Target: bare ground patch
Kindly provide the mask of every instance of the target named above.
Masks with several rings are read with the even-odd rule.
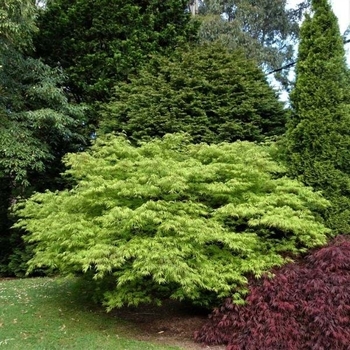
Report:
[[[190,305],[173,301],[165,301],[161,307],[150,305],[134,308],[136,307],[123,308],[112,311],[112,315],[126,322],[131,327],[130,331],[135,332],[137,339],[170,345],[175,345],[188,350],[210,349],[215,350],[224,350],[226,346],[207,346],[194,342],[193,337],[193,333],[201,327],[207,320],[209,311],[194,307]]]

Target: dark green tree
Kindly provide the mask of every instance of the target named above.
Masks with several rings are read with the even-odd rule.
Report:
[[[4,21],[0,23],[0,203],[0,274],[14,273],[20,267],[25,249],[19,231],[9,230],[13,223],[10,207],[19,199],[27,197],[35,190],[62,188],[60,180],[56,181],[64,168],[61,162],[62,156],[67,152],[77,151],[84,142],[81,132],[81,127],[84,122],[83,108],[71,104],[65,94],[62,87],[64,79],[60,71],[52,69],[38,60],[28,57],[31,46],[31,35],[35,29],[34,22],[35,10],[34,1],[23,1],[11,0],[2,3],[2,17]],[[11,260],[14,265],[10,267]]]
[[[0,37],[2,47],[6,44],[10,43],[21,49],[30,47],[32,43],[32,35],[38,29],[35,25],[36,8],[34,5],[34,0],[0,0]]]
[[[11,273],[15,267],[9,269],[8,264],[13,259],[15,250],[22,255],[24,247],[19,233],[10,229],[13,222],[9,208],[15,203],[18,198],[25,198],[35,190],[62,188],[62,181],[58,176],[64,169],[61,159],[66,152],[76,151],[85,143],[82,128],[84,117],[82,108],[70,104],[59,86],[62,82],[62,76],[41,62],[31,58],[26,58],[20,53],[7,48],[6,53],[0,48],[0,83],[2,92],[0,98],[0,194],[1,202],[0,267],[0,273]]]
[[[350,122],[349,99],[349,84],[344,52],[343,42],[336,17],[332,11],[331,6],[327,0],[312,0],[312,16],[306,16],[301,29],[301,40],[299,48],[299,56],[296,71],[296,83],[295,88],[291,95],[293,114],[289,122],[287,136],[288,161],[290,172],[293,176],[298,177],[306,184],[324,192],[326,196],[332,201],[333,205],[327,216],[328,225],[336,232],[350,233]]]
[[[230,52],[225,48],[219,45],[205,45],[193,47],[185,51],[179,50],[169,58],[163,57],[154,57],[152,63],[142,70],[137,77],[131,79],[130,83],[122,84],[117,87],[114,98],[107,106],[101,126],[103,132],[125,132],[132,140],[137,140],[163,136],[164,134],[182,131],[188,132],[195,142],[203,142],[215,143],[225,141],[232,142],[238,140],[262,141],[265,136],[281,135],[284,131],[285,115],[283,104],[278,101],[276,94],[269,86],[262,72],[254,62],[247,60],[241,52]]]
[[[170,52],[181,43],[187,41],[196,36],[197,29],[195,24],[190,21],[190,14],[185,11],[187,4],[186,0],[93,0],[54,0],[49,2],[39,17],[38,24],[40,30],[35,39],[37,54],[49,65],[62,67],[69,77],[68,86],[78,101],[82,100],[91,103],[97,101],[104,101],[109,98],[113,86],[120,81],[126,81],[130,73],[135,73],[148,59],[148,55],[157,52]]]
[[[76,132],[84,120],[82,108],[70,104],[61,87],[63,80],[62,75],[36,59],[25,57],[19,52],[9,46],[4,50],[0,49],[0,81],[2,92],[0,99],[1,126],[0,131],[0,168],[8,176],[22,189],[30,184],[31,173],[44,170],[48,162],[59,159],[68,151],[72,151],[82,142],[82,138]]]

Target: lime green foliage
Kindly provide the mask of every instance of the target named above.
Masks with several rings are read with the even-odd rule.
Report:
[[[120,81],[125,81],[130,73],[137,72],[142,65],[149,60],[148,55],[158,52],[171,52],[174,48],[196,36],[197,28],[190,20],[190,14],[186,12],[187,0],[65,0],[50,1],[40,15],[38,21],[39,32],[35,40],[37,53],[44,61],[52,66],[59,66],[63,68],[69,77],[69,87],[76,97],[90,103],[108,99],[111,95],[113,86]]]
[[[30,263],[30,269],[42,266],[54,267],[64,274],[84,272],[106,290],[105,303],[109,309],[127,304],[136,305],[142,302],[158,301],[165,297],[191,300],[195,303],[210,304],[213,300],[239,292],[243,293],[247,274],[258,276],[270,268],[285,263],[284,252],[297,253],[326,242],[327,229],[316,221],[311,211],[324,208],[327,202],[302,184],[283,176],[284,170],[269,157],[269,148],[246,142],[215,145],[191,145],[185,135],[166,135],[162,140],[155,140],[135,148],[122,138],[111,137],[96,142],[91,151],[67,156],[66,163],[71,168],[65,173],[77,181],[77,186],[70,191],[36,193],[17,211],[21,218],[16,226],[28,230],[27,240],[36,243],[36,255]]]
[[[93,350],[98,349],[109,350],[169,350],[178,348],[163,345],[159,346],[149,343],[128,339],[136,336],[123,322],[107,314],[88,301],[84,290],[75,280],[60,281],[44,278],[46,279],[38,279],[0,281],[0,348],[11,350],[19,350],[26,349],[30,350],[59,349]]]
[[[301,33],[301,41],[299,47],[299,57],[296,69],[296,85],[291,97],[293,113],[288,126],[287,141],[290,172],[293,176],[298,177],[306,184],[324,192],[325,196],[332,201],[333,205],[327,215],[328,225],[333,228],[335,232],[350,233],[350,202],[349,198],[350,190],[350,134],[349,85],[342,38],[340,34],[337,20],[327,0],[312,1],[313,17],[307,16],[302,26]]]
[[[161,57],[155,57],[149,66],[142,70],[138,77],[133,78],[130,83],[117,86],[114,96],[114,100],[107,105],[105,114],[101,126],[103,132],[117,131],[124,132],[133,140],[147,139],[162,136],[167,133],[186,132],[190,134],[195,142],[230,142],[238,140],[261,141],[266,136],[280,135],[284,130],[285,114],[282,103],[278,101],[276,94],[269,86],[262,72],[253,61],[248,61],[241,52],[230,53],[227,49],[219,45],[206,45],[189,48],[187,51],[179,50],[169,58]]]

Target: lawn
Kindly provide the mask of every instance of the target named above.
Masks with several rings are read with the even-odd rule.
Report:
[[[77,349],[81,350],[96,349],[157,350],[161,349],[168,350],[181,348],[143,342],[131,339],[130,325],[108,314],[88,301],[83,289],[73,280],[59,280],[47,278],[0,280],[0,349],[33,349],[37,350],[44,349]]]

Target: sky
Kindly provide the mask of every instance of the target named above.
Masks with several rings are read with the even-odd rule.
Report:
[[[338,18],[339,26],[341,34],[343,34],[350,24],[350,0],[329,0],[332,6],[333,10],[335,14]],[[346,56],[348,65],[350,66],[350,43],[345,46]],[[287,2],[289,7],[295,7],[303,0],[288,0]],[[280,99],[283,101],[288,101],[288,95],[285,91],[280,94]],[[278,88],[278,84],[274,86]]]
[[[341,34],[343,34],[350,24],[350,0],[331,0],[332,7],[334,12],[338,18],[340,30]],[[345,45],[346,54],[348,66],[350,66],[350,43],[349,43]],[[348,34],[347,37],[349,37]]]
[[[334,12],[337,16],[339,21],[339,25],[341,33],[343,34],[349,25],[350,23],[350,0],[331,0],[332,7]]]
[[[350,24],[350,0],[329,0],[332,6],[333,10],[335,14],[338,18],[338,21],[341,34],[343,34]],[[288,6],[290,7],[294,7],[302,1],[300,0],[287,0]],[[347,44],[345,47],[348,65],[350,65],[350,44]]]
[[[350,23],[350,0],[329,0],[333,8],[334,13],[337,15],[339,21],[339,25],[341,33],[343,34]],[[288,0],[288,3],[289,7],[294,7],[302,1],[300,0]]]

